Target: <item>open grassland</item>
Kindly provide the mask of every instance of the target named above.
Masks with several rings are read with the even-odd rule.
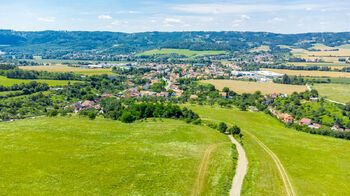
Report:
[[[310,67],[314,66],[329,67],[332,69],[342,69],[342,68],[350,66],[350,64],[342,63],[319,63],[303,62],[289,62],[288,65],[299,66],[303,66]]]
[[[224,51],[194,51],[186,49],[163,49],[159,50],[155,49],[156,50],[152,50],[141,53],[136,55],[137,56],[149,56],[157,54],[175,54],[184,55],[188,57],[192,56],[207,55],[212,55],[225,54],[228,52]]]
[[[76,117],[58,117],[54,118],[40,117],[39,118],[0,123],[0,192],[5,195],[11,194],[18,195],[138,195],[190,195],[195,184],[204,153],[208,147],[214,144],[220,144],[212,151],[204,178],[203,187],[200,193],[204,195],[226,195],[234,172],[232,145],[227,136],[207,127],[188,124],[182,121],[172,120],[148,120],[148,122],[136,122],[132,124],[125,124],[118,121],[99,119],[93,121]]]
[[[350,102],[350,84],[314,84],[314,85],[312,88],[318,91],[320,95],[321,96],[326,98],[344,103]]]
[[[270,51],[270,47],[267,45],[262,45],[258,47],[250,50],[250,52],[257,52],[266,51]]]
[[[0,85],[7,86],[12,86],[14,84],[28,83],[32,81],[35,81],[41,83],[46,83],[50,86],[62,86],[67,85],[69,81],[66,80],[43,80],[35,79],[37,80],[27,79],[13,79],[7,78],[3,76],[0,76]],[[77,82],[75,81],[70,81],[72,83]]]
[[[92,69],[76,67],[72,67],[64,65],[52,65],[50,66],[21,66],[20,69],[27,70],[41,71],[56,72],[74,72],[78,74],[95,75],[105,74],[109,74],[109,75],[113,74],[111,68],[105,69],[101,68],[97,69]]]
[[[290,94],[294,92],[303,92],[307,90],[308,89],[304,86],[300,85],[290,85],[273,83],[251,82],[236,80],[205,80],[200,82],[214,85],[217,89],[221,90],[225,87],[229,88],[233,91],[240,94],[245,93],[253,93],[257,91],[261,91],[262,94],[279,93]]]
[[[216,107],[204,106],[190,106],[190,108],[196,112],[204,119],[210,119],[217,122],[225,122],[231,124],[236,124],[241,127],[243,134],[243,147],[245,148],[249,163],[249,169],[243,187],[242,195],[285,195],[283,185],[278,171],[275,164],[270,157],[257,143],[255,137],[263,143],[272,151],[276,154],[284,167],[290,179],[296,195],[350,195],[350,141],[324,136],[308,134],[287,128],[277,120],[264,113],[243,112],[236,109],[225,109]]]
[[[324,77],[343,78],[350,78],[350,73],[346,72],[342,72],[324,71],[315,71],[299,70],[295,70],[277,69],[268,69],[262,68],[261,70],[267,71],[271,71],[283,74],[299,76],[311,76]]]

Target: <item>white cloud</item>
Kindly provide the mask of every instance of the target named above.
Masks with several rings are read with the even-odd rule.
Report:
[[[311,11],[313,9],[311,7],[307,7],[306,10],[307,11]]]
[[[327,5],[317,4],[319,5],[311,4],[294,4],[284,5],[262,4],[253,4],[249,5],[243,4],[238,4],[218,3],[213,3],[209,4],[188,4],[178,5],[171,8],[174,10],[191,13],[200,14],[235,14],[239,13],[262,12],[280,11],[291,10],[303,10],[307,9],[308,10],[327,7]]]
[[[156,23],[157,21],[154,19],[151,20],[152,23]]]
[[[107,15],[100,15],[99,14],[98,19],[103,20],[110,20],[113,18],[111,16]]]
[[[241,20],[249,20],[250,18],[250,16],[244,14],[242,15],[241,16]]]
[[[323,25],[328,25],[329,23],[330,22],[322,21],[318,24]]]
[[[111,22],[111,25],[120,25],[121,23],[121,22],[117,20],[113,20],[115,21]]]
[[[54,17],[49,17],[45,18],[39,17],[38,20],[39,21],[43,22],[52,23],[56,21],[56,18]]]
[[[268,21],[268,22],[272,23],[277,22],[282,22],[286,20],[284,19],[279,17],[275,17]]]
[[[175,18],[165,18],[163,22],[163,23],[167,24],[172,23],[183,23],[182,20]]]
[[[240,23],[242,23],[247,20],[250,20],[250,16],[244,14],[242,15],[241,15],[239,19],[234,20],[233,23],[234,23],[233,26],[234,27],[240,26]]]

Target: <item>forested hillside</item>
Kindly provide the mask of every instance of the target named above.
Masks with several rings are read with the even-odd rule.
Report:
[[[4,30],[0,30],[0,50],[11,55],[39,55],[48,58],[58,57],[73,52],[84,52],[98,54],[130,54],[134,52],[141,52],[152,49],[161,48],[168,48],[198,50],[216,50],[235,51],[251,49],[261,45],[266,45],[273,49],[280,45],[296,46],[300,48],[309,48],[315,43],[321,43],[328,46],[336,46],[350,43],[350,32],[338,33],[317,33],[295,34],[280,34],[261,32],[205,32],[201,31],[195,32],[155,32],[133,33],[107,32],[69,31],[51,31],[31,32]]]

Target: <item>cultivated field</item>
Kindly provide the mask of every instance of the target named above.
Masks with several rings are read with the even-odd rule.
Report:
[[[196,112],[204,119],[211,119],[217,122],[223,121],[230,124],[236,124],[241,127],[243,134],[243,147],[245,148],[249,163],[248,172],[243,187],[242,195],[286,195],[283,182],[281,178],[280,173],[270,155],[262,147],[259,143],[259,140],[276,155],[285,169],[294,191],[296,195],[337,195],[341,196],[350,194],[350,155],[350,141],[324,136],[308,134],[287,128],[277,120],[264,113],[243,112],[236,109],[225,109],[216,107],[204,106],[191,106],[190,108]]]
[[[158,54],[175,54],[184,55],[188,57],[192,56],[207,55],[212,55],[225,54],[228,52],[224,51],[194,51],[186,49],[163,49],[159,50],[155,49],[156,50],[152,50],[141,53],[136,55],[137,56],[143,56],[141,55],[148,56]]]
[[[46,83],[50,86],[62,86],[67,85],[69,81],[65,80],[35,80],[27,79],[29,80],[21,79],[10,79],[3,76],[0,76],[0,85],[7,86],[12,86],[13,84],[28,83],[32,81],[40,82],[42,83]],[[76,81],[70,81],[72,83]]]
[[[321,44],[316,44],[313,48],[313,49],[322,50],[320,51],[310,51],[302,49],[293,49],[292,52],[294,56],[308,60],[322,59],[323,61],[330,62],[338,62],[340,57],[341,58],[349,58],[350,56],[350,49],[345,45],[338,47],[331,47],[325,46]],[[337,51],[327,51],[334,49],[340,49]]]
[[[304,86],[300,85],[290,85],[273,83],[251,82],[236,80],[205,80],[200,82],[214,85],[217,89],[221,90],[225,87],[229,88],[235,92],[240,94],[245,93],[253,93],[257,91],[261,91],[262,94],[279,93],[290,94],[294,92],[303,92],[307,90],[308,89]]]
[[[283,74],[301,76],[313,76],[324,77],[343,78],[350,78],[350,73],[346,72],[340,72],[322,71],[313,71],[299,70],[295,70],[277,69],[268,69],[262,68],[261,70],[267,71],[271,71]]]
[[[171,120],[155,121],[151,119],[146,122],[136,122],[132,124],[125,124],[118,121],[99,119],[93,121],[76,117],[57,117],[53,118],[39,117],[39,118],[0,123],[0,192],[5,195],[11,194],[18,195],[167,195],[190,195],[194,190],[198,175],[199,167],[202,162],[204,153],[209,146],[216,145],[207,163],[207,169],[200,180],[203,188],[199,192],[203,195],[225,195],[230,187],[234,172],[233,149],[228,137],[210,128],[188,124],[182,121]]]
[[[338,101],[344,103],[350,102],[350,84],[314,84],[314,86],[312,88],[317,90],[319,92],[320,96],[333,100]]]
[[[104,74],[108,74],[110,75],[114,73],[110,72],[113,70],[109,68],[107,69],[101,69],[103,68],[97,69],[90,69],[86,68],[72,67],[64,65],[52,65],[50,66],[21,66],[20,69],[27,70],[43,71],[54,72],[74,72],[78,74],[95,75]]]

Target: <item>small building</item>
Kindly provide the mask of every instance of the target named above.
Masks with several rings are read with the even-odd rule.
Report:
[[[192,95],[191,94],[190,99],[197,99],[199,97],[196,95]]]
[[[219,92],[220,96],[224,98],[227,98],[227,92]]]
[[[310,97],[309,100],[311,102],[317,102],[319,98],[315,97]]]
[[[311,125],[312,124],[312,120],[308,118],[303,118],[299,121],[299,125]]]

